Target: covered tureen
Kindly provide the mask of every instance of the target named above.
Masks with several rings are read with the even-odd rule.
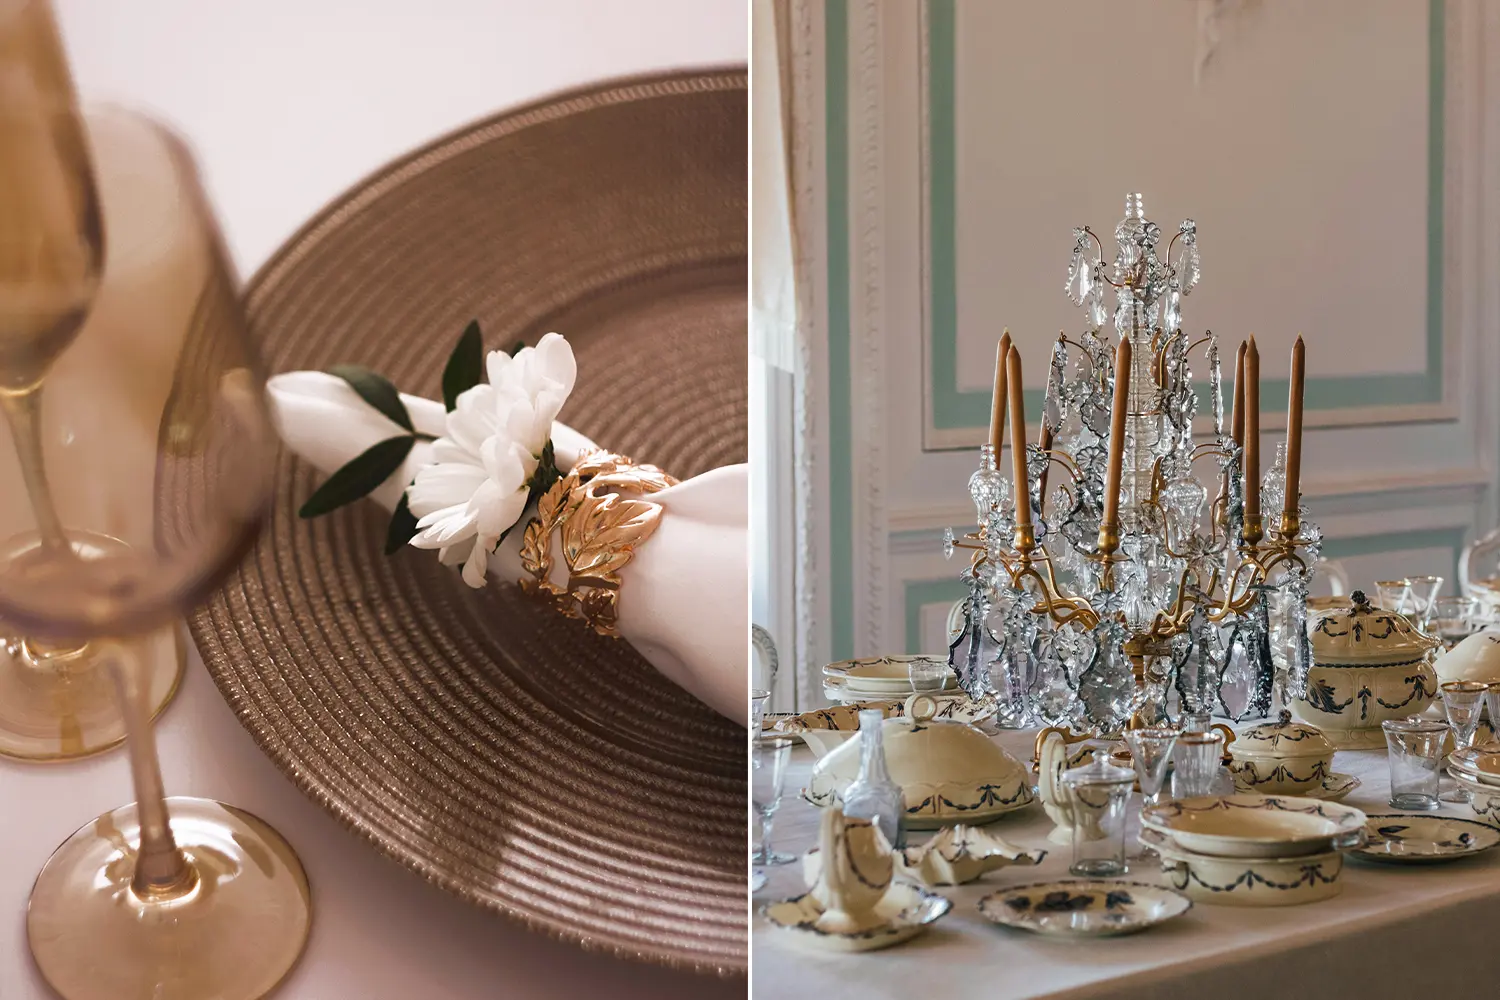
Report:
[[[1347,606],[1317,612],[1308,625],[1313,653],[1305,697],[1294,698],[1291,707],[1296,719],[1320,727],[1334,747],[1341,749],[1371,749],[1385,746],[1381,722],[1421,713],[1437,695],[1437,678],[1430,660],[1440,641],[1418,629],[1401,614],[1372,606],[1361,591],[1354,591]]]
[[[913,829],[931,829],[952,823],[983,824],[1030,803],[1034,797],[1026,768],[980,731],[963,723],[936,719],[937,701],[928,695],[914,695],[907,701],[905,717],[887,718],[882,724],[882,736],[890,778],[903,789],[906,810],[905,825]],[[843,791],[858,777],[860,766],[859,739],[851,739],[824,755],[816,765],[804,794],[808,800],[822,807],[840,802]]]
[[[1229,766],[1238,786],[1255,793],[1300,795],[1318,788],[1331,773],[1334,746],[1320,730],[1308,724],[1293,721],[1290,711],[1283,709],[1278,722],[1259,725],[1242,731],[1228,749],[1232,759]]]

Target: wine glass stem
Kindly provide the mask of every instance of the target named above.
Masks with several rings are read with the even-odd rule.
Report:
[[[150,712],[141,691],[137,666],[121,645],[111,645],[107,653],[114,675],[127,737],[140,834],[132,891],[142,899],[160,900],[185,894],[197,884],[197,873],[177,845],[170,826]]]
[[[41,384],[22,391],[0,393],[0,404],[10,425],[24,482],[43,545],[49,549],[69,549],[63,527],[54,505],[44,463],[40,421]]]

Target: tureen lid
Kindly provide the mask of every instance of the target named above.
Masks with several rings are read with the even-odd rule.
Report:
[[[1392,664],[1416,661],[1441,644],[1439,640],[1422,632],[1401,614],[1371,605],[1362,591],[1355,590],[1347,606],[1317,612],[1309,627],[1314,661],[1318,663],[1353,663]]]
[[[1334,747],[1321,730],[1305,723],[1293,721],[1289,710],[1282,709],[1279,719],[1273,723],[1265,723],[1243,730],[1230,747],[1230,754],[1236,758],[1289,758],[1324,757],[1334,753]]]
[[[943,721],[933,717],[939,706],[932,696],[921,694],[908,698],[905,717],[887,718],[882,724],[882,740],[890,777],[899,785],[966,783],[984,784],[1008,778],[1025,771],[1019,761],[978,730],[961,722]],[[815,774],[824,774],[831,778],[852,780],[858,775],[860,762],[860,740],[851,738],[821,759],[815,767]]]

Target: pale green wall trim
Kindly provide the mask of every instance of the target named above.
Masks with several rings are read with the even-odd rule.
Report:
[[[965,586],[955,573],[950,579],[904,581],[905,631],[904,651],[910,653],[931,653],[943,651],[917,648],[921,640],[920,614],[922,607],[936,603],[944,603],[950,605],[964,596]]]
[[[846,0],[827,0],[825,11],[825,82],[828,279],[828,399],[829,429],[826,453],[829,457],[828,522],[830,534],[830,628],[832,659],[839,660],[853,656],[852,465],[851,429],[850,280],[847,85],[848,49]]]
[[[929,0],[929,178],[931,319],[928,382],[935,428],[945,430],[987,427],[991,400],[989,391],[960,391],[957,387],[956,166],[956,0]],[[1426,370],[1421,373],[1339,377],[1309,376],[1306,383],[1306,407],[1313,411],[1379,405],[1403,405],[1441,402],[1443,377],[1442,318],[1445,61],[1445,0],[1429,0],[1429,78]],[[1261,400],[1265,410],[1285,410],[1289,382],[1283,378],[1262,380]],[[1027,411],[1039,413],[1042,403],[1042,390],[1026,390]],[[1206,387],[1200,387],[1200,410],[1207,406]],[[1226,395],[1232,390],[1226,377]]]
[[[1468,534],[1467,528],[1455,527],[1421,529],[1325,539],[1322,549],[1323,557],[1330,559],[1343,559],[1396,551],[1437,548],[1452,550],[1452,574],[1447,582],[1456,585],[1458,578],[1458,560]],[[1370,581],[1351,581],[1357,586],[1367,585]]]

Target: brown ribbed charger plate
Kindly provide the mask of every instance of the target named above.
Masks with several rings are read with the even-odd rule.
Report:
[[[255,740],[295,783],[375,847],[435,884],[540,931],[621,956],[723,974],[743,973],[747,962],[745,734],[658,674],[626,644],[594,636],[504,585],[473,592],[427,553],[381,554],[387,515],[365,502],[308,523],[294,513],[321,477],[294,459],[283,458],[268,529],[242,567],[190,623],[208,670]],[[745,458],[747,103],[742,69],[636,78],[569,93],[504,114],[449,136],[370,177],[305,227],[256,275],[249,292],[251,317],[271,372],[357,362],[386,374],[405,391],[438,397],[441,367],[466,322],[478,317],[491,349],[555,329],[568,335],[578,357],[578,385],[561,418],[601,443],[684,477]]]

